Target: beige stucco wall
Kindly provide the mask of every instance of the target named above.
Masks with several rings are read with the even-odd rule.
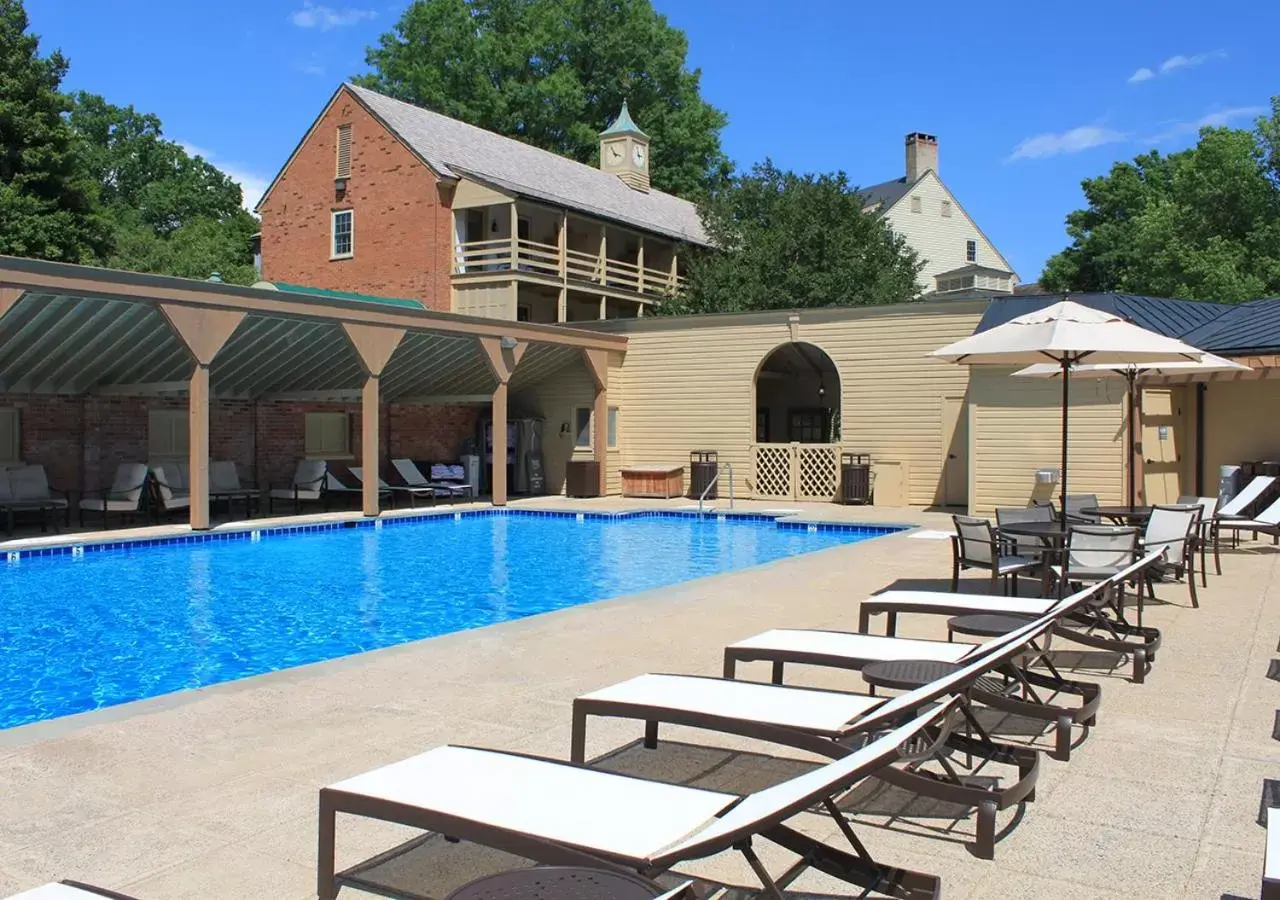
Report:
[[[941,410],[944,396],[964,396],[970,376],[966,368],[930,359],[928,352],[971,333],[981,316],[982,303],[931,303],[832,312],[821,310],[800,313],[795,338],[819,347],[832,358],[841,375],[842,442],[848,449],[867,451],[881,463],[903,463],[908,469],[907,502],[921,506],[938,501],[943,461]],[[754,380],[758,366],[773,349],[792,338],[785,316],[728,319],[722,326],[713,318],[688,320],[687,326],[630,329],[624,366],[622,464],[685,464],[692,449],[714,449],[734,467],[739,492],[753,490]]]
[[[1014,368],[975,367],[970,384],[970,508],[975,515],[991,516],[996,506],[1023,507],[1034,499],[1047,499],[1058,494],[1058,485],[1037,485],[1035,477],[1036,469],[1061,467],[1061,381],[1011,377]],[[1095,493],[1102,503],[1120,503],[1125,483],[1124,420],[1125,383],[1120,379],[1074,378],[1071,385],[1069,429],[1068,493]]]
[[[1244,461],[1273,460],[1280,458],[1280,380],[1259,380],[1232,382],[1212,382],[1207,385],[1204,401],[1205,424],[1204,429],[1204,487],[1207,494],[1216,491],[1219,467],[1226,464],[1238,464]]]

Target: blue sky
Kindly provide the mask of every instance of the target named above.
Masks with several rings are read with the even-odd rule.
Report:
[[[1274,40],[1280,21],[1276,0],[1242,0],[1223,6],[1186,0],[1079,0],[1069,5],[1007,0],[996,2],[852,2],[848,0],[656,0],[656,6],[690,37],[690,65],[703,69],[703,95],[729,114],[724,148],[741,167],[769,156],[780,166],[809,171],[845,170],[855,183],[871,184],[903,174],[903,135],[915,129],[939,135],[941,176],[1026,282],[1037,278],[1044,260],[1066,244],[1062,218],[1082,203],[1079,182],[1153,146],[1167,152],[1193,144],[1199,123],[1249,126],[1280,87]],[[60,47],[72,62],[65,88],[89,90],[161,116],[168,136],[201,152],[257,195],[271,178],[339,82],[364,70],[364,49],[394,24],[406,0],[222,0],[218,3],[165,0],[27,0],[27,10],[45,51]]]

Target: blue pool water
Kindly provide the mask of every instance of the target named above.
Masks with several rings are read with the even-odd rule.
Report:
[[[379,527],[340,528],[248,539],[174,543],[0,562],[0,729],[523,617],[866,539],[894,528],[822,529],[783,527],[774,521],[688,516],[585,517],[510,513],[449,515]]]

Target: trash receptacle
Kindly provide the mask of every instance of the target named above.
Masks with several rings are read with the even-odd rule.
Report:
[[[871,501],[870,455],[865,453],[843,452],[841,456],[841,499],[844,504],[865,504]]]
[[[696,499],[704,497],[713,500],[717,498],[718,485],[713,483],[718,472],[718,455],[716,451],[704,450],[695,450],[690,453],[690,497]]]
[[[1220,508],[1238,494],[1242,486],[1241,465],[1221,465],[1220,470],[1218,492],[1218,504]]]

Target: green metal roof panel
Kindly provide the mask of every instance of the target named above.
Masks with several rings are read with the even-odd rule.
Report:
[[[278,290],[291,293],[297,293],[329,298],[370,303],[380,305],[421,310],[426,308],[420,301],[412,299],[396,298],[369,295],[352,292],[324,289],[281,282],[271,282]]]
[[[626,100],[624,100],[619,115],[600,135],[633,134],[644,137],[648,137],[636,124],[630,115]]]

